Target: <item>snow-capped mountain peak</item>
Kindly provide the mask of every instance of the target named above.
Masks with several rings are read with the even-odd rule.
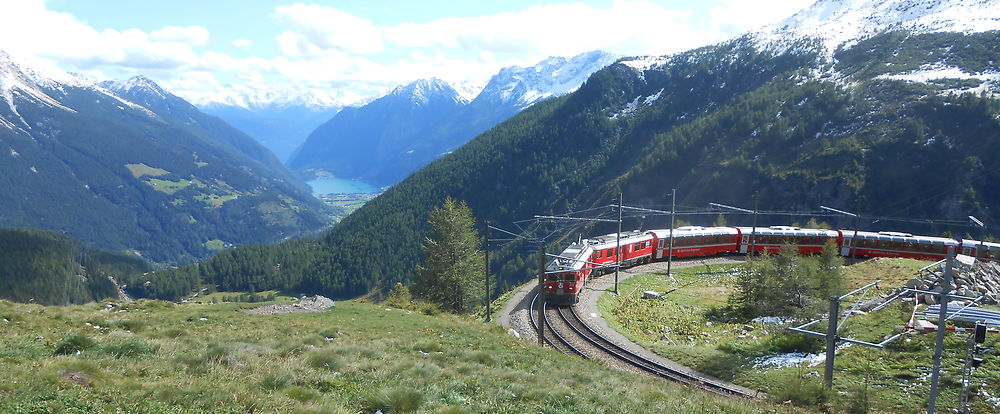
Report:
[[[601,51],[593,51],[578,55],[568,59],[561,57],[550,57],[531,67],[523,67],[515,66],[504,68],[490,80],[477,99],[488,99],[506,103],[512,103],[521,108],[527,107],[541,100],[566,94],[575,90],[593,73],[615,61],[617,56]]]
[[[111,80],[100,82],[99,85],[110,91],[120,95],[129,94],[137,95],[138,94],[150,94],[162,98],[172,95],[150,79],[140,75],[129,79],[125,81],[119,81]]]
[[[765,41],[788,36],[822,38],[826,47],[831,51],[844,44],[850,44],[878,33],[891,30],[909,30],[921,33],[944,32],[979,32],[991,30],[1000,30],[1000,0],[819,0],[811,6],[782,21],[761,30],[758,34]]]
[[[408,97],[415,105],[427,105],[434,99],[443,97],[463,104],[468,102],[448,83],[436,78],[417,80],[406,85],[395,88],[389,95],[400,97]]]

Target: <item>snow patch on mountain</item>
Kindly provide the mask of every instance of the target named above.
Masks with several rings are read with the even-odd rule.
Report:
[[[762,29],[754,34],[763,44],[780,43],[788,39],[804,37],[822,39],[825,47],[831,52],[840,46],[848,46],[878,33],[893,30],[908,30],[920,33],[947,32],[963,32],[968,33],[995,30],[1000,30],[1000,0],[819,0],[811,6],[782,21]]]
[[[593,51],[578,55],[568,59],[563,57],[550,57],[531,67],[512,66],[503,69],[489,81],[477,99],[488,99],[510,104],[522,109],[542,100],[567,94],[579,88],[590,75],[615,61],[617,56],[601,51]]]
[[[948,91],[954,93],[966,93],[970,92],[975,93],[986,91],[1000,90],[1000,72],[994,71],[988,71],[977,73],[970,73],[958,67],[938,64],[925,65],[916,70],[902,73],[880,75],[877,78],[919,83],[931,83],[936,81],[957,80],[973,80],[981,82],[976,87],[968,88],[959,88]]]

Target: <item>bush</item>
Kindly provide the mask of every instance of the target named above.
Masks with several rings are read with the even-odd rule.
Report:
[[[798,352],[810,354],[819,352],[824,350],[825,345],[822,339],[802,334],[789,334],[785,333],[772,335],[768,340],[767,344],[767,348],[774,353],[787,353]]]
[[[96,347],[97,343],[95,340],[84,334],[78,333],[74,333],[63,338],[60,342],[56,344],[54,352],[55,355],[66,355],[84,351]]]

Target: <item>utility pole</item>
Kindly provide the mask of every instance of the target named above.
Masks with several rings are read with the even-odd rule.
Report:
[[[936,342],[933,363],[932,380],[927,412],[930,414],[935,414],[936,410],[936,401],[938,392],[941,362],[942,353],[947,317],[947,309],[953,276],[952,272],[953,262],[955,255],[955,247],[949,245],[946,262],[945,279],[942,285],[943,290],[940,296],[940,302]]]
[[[672,189],[672,200],[670,218],[671,216],[670,225],[669,241],[668,256],[668,270],[667,274],[669,278],[671,274],[672,264],[672,253],[674,242],[674,233],[675,219],[674,221],[675,213],[676,189]]]
[[[751,251],[748,257],[752,259],[756,253],[755,243],[756,241],[756,230],[758,210],[758,195],[755,191],[754,198],[753,219],[752,223],[751,242]]]
[[[980,253],[984,246],[984,240],[986,235],[986,231],[985,224],[981,221],[975,217],[970,215],[969,218],[974,224],[976,224],[982,228],[982,230],[979,245],[974,255],[975,260],[974,263],[974,268],[978,267],[978,262]]]
[[[824,373],[824,385],[827,390],[832,390],[834,369],[836,346],[838,339],[837,330],[839,314],[840,297],[834,296],[830,298],[828,331],[826,337],[827,342],[826,347],[826,361]]]
[[[621,244],[622,210],[623,199],[623,195],[621,192],[620,194],[618,206],[618,226],[616,242],[616,249],[615,256],[616,260],[614,292],[617,296],[619,293],[618,287],[619,275],[619,270],[621,263]]]
[[[486,290],[485,293],[486,309],[485,322],[491,322],[491,307],[490,274],[489,251],[489,231],[490,227],[488,219],[484,222],[485,228],[484,248],[485,266],[485,286]]]
[[[539,347],[540,346],[544,347],[544,334],[545,330],[544,325],[544,315],[545,291],[545,276],[546,271],[545,267],[546,261],[546,249],[544,240],[539,244],[539,290],[542,296],[542,304],[538,305],[537,316],[537,335]]]

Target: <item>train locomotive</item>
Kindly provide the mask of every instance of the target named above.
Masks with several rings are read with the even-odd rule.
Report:
[[[546,266],[544,289],[546,301],[558,304],[573,304],[578,302],[580,293],[588,279],[613,270],[620,257],[621,267],[625,268],[654,261],[666,260],[671,255],[675,258],[704,257],[730,254],[775,253],[788,244],[794,245],[803,254],[815,254],[821,252],[829,242],[834,242],[841,256],[862,258],[881,257],[898,257],[925,260],[940,260],[945,258],[949,247],[954,247],[956,253],[977,257],[981,260],[992,261],[1000,260],[1000,244],[967,239],[959,240],[897,232],[870,232],[847,230],[806,229],[792,226],[748,227],[714,227],[687,226],[674,229],[637,230],[619,235],[615,233],[580,240],[571,244]]]

